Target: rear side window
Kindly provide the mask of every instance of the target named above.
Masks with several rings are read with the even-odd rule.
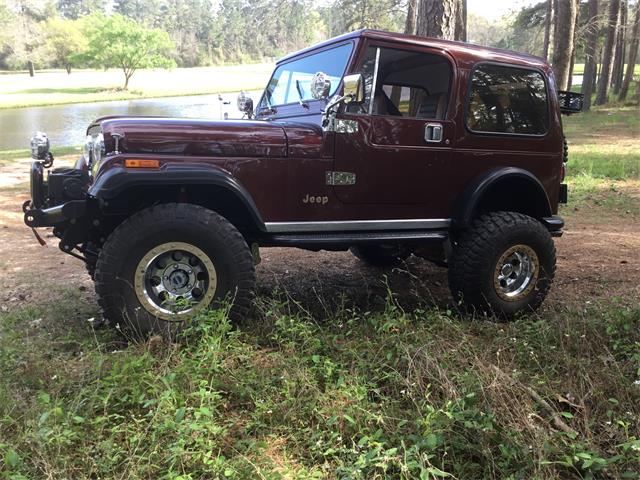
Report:
[[[543,75],[537,71],[510,67],[491,65],[481,65],[474,70],[471,81],[471,87],[466,120],[468,128],[476,132],[539,135],[544,135],[548,129],[549,120],[547,92]]]

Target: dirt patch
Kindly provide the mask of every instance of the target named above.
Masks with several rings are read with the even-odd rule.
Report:
[[[286,247],[261,250],[262,262],[257,268],[258,293],[266,297],[278,292],[299,303],[301,307],[317,314],[330,313],[337,305],[354,306],[372,310],[384,308],[387,295],[393,295],[402,307],[410,309],[424,302],[444,308],[450,305],[451,299],[448,289],[446,270],[414,257],[410,258],[403,266],[386,272],[367,266],[347,252],[310,252]],[[556,240],[558,264],[556,283],[544,307],[583,306],[588,302],[607,301],[618,296],[623,303],[637,304],[640,297],[640,223],[636,217],[619,216],[600,206],[598,211],[590,210],[588,215],[572,211],[568,216],[565,236]],[[20,206],[28,198],[27,163],[17,162],[0,169],[0,243],[0,308],[6,311],[31,302],[47,303],[51,284],[75,286],[94,302],[93,285],[81,262],[62,253],[50,230],[39,229],[49,246],[41,247],[24,223]],[[637,183],[629,186],[630,193],[637,194]],[[624,183],[620,183],[617,188],[624,189]]]

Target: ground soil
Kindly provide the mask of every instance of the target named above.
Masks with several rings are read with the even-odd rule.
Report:
[[[261,249],[262,263],[257,267],[258,293],[267,296],[277,292],[299,302],[300,306],[316,313],[329,312],[338,304],[373,309],[383,308],[387,296],[391,293],[405,309],[426,302],[448,309],[452,301],[448,291],[446,270],[413,256],[401,267],[386,272],[366,265],[347,252],[311,252],[285,248]],[[640,223],[637,216],[620,214],[610,211],[589,209],[584,213],[569,207],[563,213],[568,219],[564,236],[556,240],[558,263],[556,281],[544,308],[568,306],[577,307],[618,297],[624,303],[637,305],[640,301]],[[28,199],[27,160],[0,166],[0,296],[0,308],[5,311],[32,302],[46,304],[51,284],[77,287],[91,301],[95,301],[92,282],[80,261],[62,253],[57,246],[58,241],[49,230],[39,229],[47,244],[46,248],[39,245],[30,229],[24,225],[21,204]],[[638,182],[618,185],[640,200]]]

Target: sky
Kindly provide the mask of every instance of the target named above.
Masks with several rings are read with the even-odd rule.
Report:
[[[513,10],[520,10],[523,6],[527,6],[538,3],[542,0],[467,0],[468,13],[483,16],[490,20],[495,20],[499,18]]]

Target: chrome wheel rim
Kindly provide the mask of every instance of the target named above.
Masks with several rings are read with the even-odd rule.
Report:
[[[217,285],[216,271],[212,261],[202,250],[191,244],[180,242],[171,242],[159,245],[150,250],[140,261],[136,269],[134,284],[137,297],[143,307],[151,314],[160,319],[175,321],[181,321],[185,318],[193,315],[210,304],[214,296]]]
[[[494,273],[494,288],[499,297],[507,301],[517,301],[528,295],[535,287],[539,274],[539,260],[535,251],[527,245],[515,245],[506,250],[497,261]]]

